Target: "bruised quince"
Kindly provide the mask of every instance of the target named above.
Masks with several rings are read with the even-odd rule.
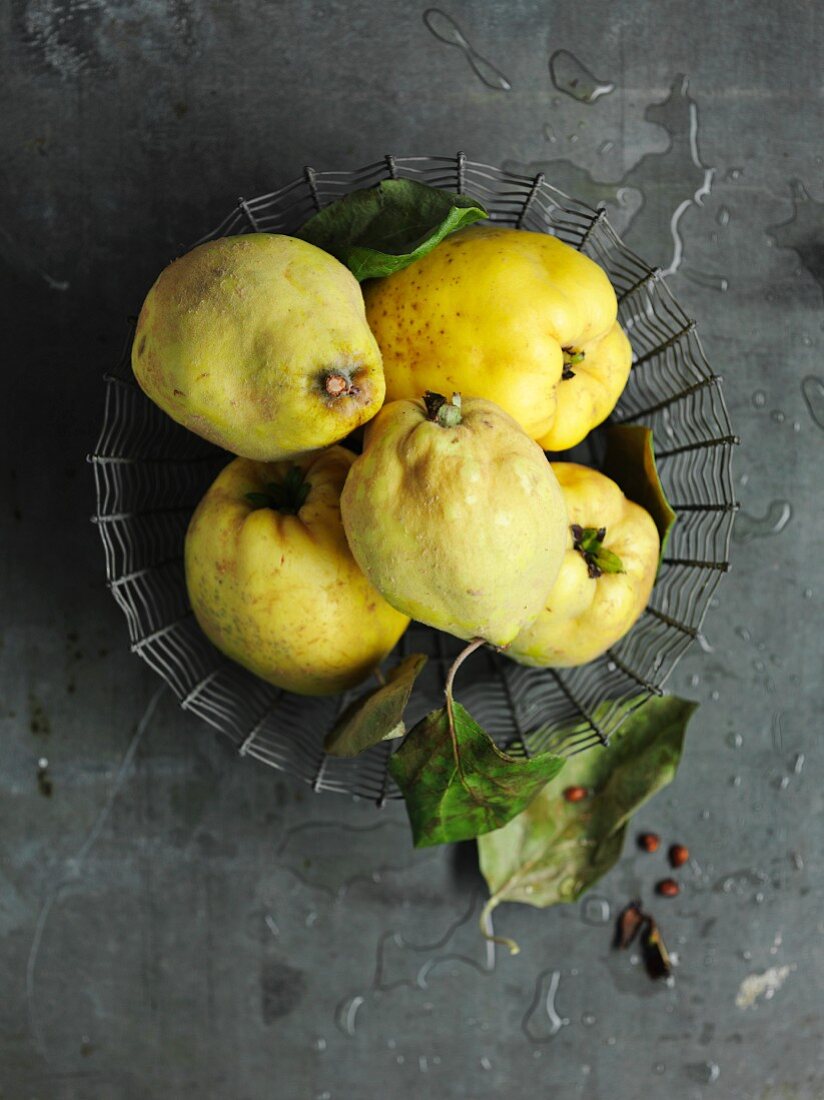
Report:
[[[617,298],[606,274],[596,262],[552,235],[496,226],[475,226],[452,234],[425,257],[386,278],[372,280],[365,291],[367,316],[382,352],[388,399],[411,398],[428,389],[484,397],[499,404],[547,451],[573,447],[610,414],[626,384],[631,364],[631,346],[617,322]]]
[[[332,694],[350,688],[375,670],[408,626],[408,618],[390,606],[363,575],[349,551],[340,516],[340,493],[355,456],[338,445],[312,456],[274,463],[259,463],[243,458],[234,459],[218,476],[198,506],[189,525],[185,545],[186,580],[192,607],[203,632],[222,652],[266,680],[286,690],[306,694]]]
[[[647,511],[625,497],[618,485],[600,472],[577,464],[558,462],[551,464],[563,492],[569,523],[566,533],[566,550],[559,574],[538,617],[519,633],[506,653],[521,664],[545,667],[573,667],[597,658],[628,632],[649,602],[658,566],[660,541],[657,527]]]
[[[203,437],[236,454],[261,461],[271,461],[321,448],[341,439],[373,416],[384,400],[384,385],[380,352],[367,323],[360,286],[346,267],[318,247],[288,236],[263,233],[217,239],[201,245],[166,267],[149,292],[139,316],[132,351],[132,369],[142,389],[172,418]]]
[[[446,399],[428,392],[423,400],[400,400],[386,405],[366,429],[364,451],[352,467],[341,498],[343,522],[355,560],[388,602],[408,616],[464,639],[482,638],[495,646],[506,646],[540,610],[556,577],[564,551],[567,528],[565,508],[556,477],[541,450],[502,409],[484,398]]]

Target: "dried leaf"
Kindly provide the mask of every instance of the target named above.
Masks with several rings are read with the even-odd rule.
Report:
[[[422,654],[415,654],[407,657],[389,672],[386,683],[357,700],[346,709],[325,739],[324,748],[328,754],[340,757],[353,757],[382,741],[401,737],[406,732],[403,717],[414,683],[427,661],[427,657]]]
[[[673,779],[680,758],[686,725],[697,705],[674,696],[650,699],[629,714],[607,748],[594,747],[568,759],[564,772],[564,786],[579,785],[594,792],[585,802],[568,803],[559,784],[548,784],[521,814],[503,828],[479,840],[480,866],[490,888],[492,906],[502,901],[517,901],[540,907],[574,901],[610,869],[619,858],[629,818],[650,797]],[[596,719],[604,717],[611,704],[605,703],[596,713]]]
[[[642,506],[652,517],[658,529],[661,547],[659,556],[663,558],[671,531],[677,516],[668,501],[659,477],[656,465],[652,429],[637,425],[608,425],[606,431],[606,451],[603,464],[603,472],[618,484],[627,498]]]

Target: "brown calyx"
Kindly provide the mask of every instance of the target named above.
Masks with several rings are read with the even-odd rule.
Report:
[[[325,391],[327,395],[333,398],[338,398],[342,396],[351,394],[355,391],[349,379],[344,375],[338,372],[330,372],[325,377],[323,385]]]

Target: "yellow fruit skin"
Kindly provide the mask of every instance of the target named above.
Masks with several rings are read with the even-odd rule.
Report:
[[[218,476],[198,506],[189,525],[185,545],[186,580],[192,607],[203,632],[222,652],[266,680],[289,691],[315,695],[338,693],[359,683],[383,660],[407,627],[409,619],[388,605],[357,567],[346,542],[340,516],[340,492],[355,455],[336,445],[317,455],[280,463],[262,463],[236,458]],[[247,492],[264,492],[267,482],[280,481],[293,464],[304,470],[311,489],[297,516],[254,506],[245,498]]]
[[[562,414],[564,446],[573,446],[612,410],[626,381],[617,368],[602,372],[592,369],[595,378],[604,373],[596,411],[589,412],[590,397],[583,373],[563,382],[563,348],[583,349],[594,358],[598,343],[614,329],[617,313],[616,295],[604,271],[593,261],[566,243],[546,234],[492,226],[474,226],[451,235],[424,258],[393,275],[369,282],[365,291],[367,317],[383,354],[388,400],[416,397],[426,390],[486,397],[508,411],[534,440],[544,439]],[[573,396],[581,390],[580,409]]]
[[[561,380],[556,390],[557,402],[556,412],[551,429],[537,441],[545,450],[558,452],[573,447],[583,439],[590,430],[604,421],[613,410],[628,381],[632,359],[632,347],[617,321],[604,337],[581,347],[585,358],[572,367],[574,377]]]
[[[522,664],[544,667],[573,667],[595,659],[627,633],[649,602],[658,566],[659,536],[654,521],[644,509],[625,498],[619,486],[600,472],[576,464],[559,462],[551,463],[564,495],[569,522],[566,537],[566,550],[560,571],[543,609],[534,622],[521,631],[506,654]],[[603,545],[620,557],[625,572],[590,578],[584,556],[573,547],[572,525],[607,529]]]
[[[399,401],[386,405],[367,428],[363,455],[354,463],[341,499],[343,521],[352,551],[362,569],[389,603],[415,619],[465,639],[479,637],[503,647],[539,612],[559,569],[564,550],[567,526],[562,494],[543,452],[500,407],[480,398],[464,398],[462,423],[447,429],[427,419],[423,401]]]
[[[373,416],[383,401],[385,389],[379,349],[366,321],[360,286],[345,266],[314,245],[286,236],[262,233],[216,240],[201,245],[166,267],[150,290],[140,313],[132,350],[132,369],[142,389],[172,418],[203,437],[236,454],[265,462],[315,450],[337,441]],[[351,385],[351,391],[333,398],[324,389],[328,373],[340,373]]]

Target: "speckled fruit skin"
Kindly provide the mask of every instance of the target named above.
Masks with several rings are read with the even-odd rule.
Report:
[[[365,291],[367,317],[383,354],[388,400],[417,398],[425,390],[481,396],[500,404],[545,450],[562,450],[577,444],[612,411],[628,379],[632,348],[617,322],[617,298],[606,274],[593,260],[551,235],[503,227],[474,226],[451,235],[425,257],[393,275],[367,283]],[[572,377],[564,378],[564,348],[585,352]]]
[[[349,549],[340,518],[340,492],[355,456],[340,446],[334,446],[314,456],[278,463],[261,463],[236,458],[218,476],[198,506],[190,522],[185,543],[186,580],[192,607],[203,632],[222,652],[266,680],[289,691],[314,695],[337,693],[351,687],[369,675],[394,646],[408,625],[408,618],[388,605],[360,571]],[[303,470],[311,489],[297,516],[254,506],[245,498],[248,492],[264,492],[267,482],[280,481],[294,464]]]
[[[364,452],[353,465],[341,498],[342,516],[352,552],[362,569],[389,603],[415,619],[465,639],[480,637],[495,645],[506,646],[540,610],[561,564],[567,532],[566,512],[558,483],[542,451],[501,408],[482,398],[463,399],[461,424],[446,428],[428,419],[423,401],[398,401],[386,405],[366,429]]]
[[[566,534],[566,550],[561,568],[543,609],[534,621],[521,631],[506,654],[522,664],[544,667],[573,667],[595,659],[626,634],[641,614],[649,601],[657,572],[660,542],[656,524],[645,510],[625,497],[617,484],[598,471],[572,463],[555,462],[552,466],[564,495],[569,524],[607,529],[603,545],[620,557],[625,572],[590,577],[584,557],[573,546],[573,536],[568,526]]]
[[[367,323],[360,286],[347,268],[318,247],[291,237],[266,233],[224,238],[201,245],[166,267],[150,290],[140,313],[132,350],[132,369],[143,391],[172,418],[198,434],[235,454],[263,461],[272,461],[321,448],[341,439],[374,415],[383,402],[385,390],[380,352]],[[324,388],[330,373],[342,375],[348,392],[332,397]]]

